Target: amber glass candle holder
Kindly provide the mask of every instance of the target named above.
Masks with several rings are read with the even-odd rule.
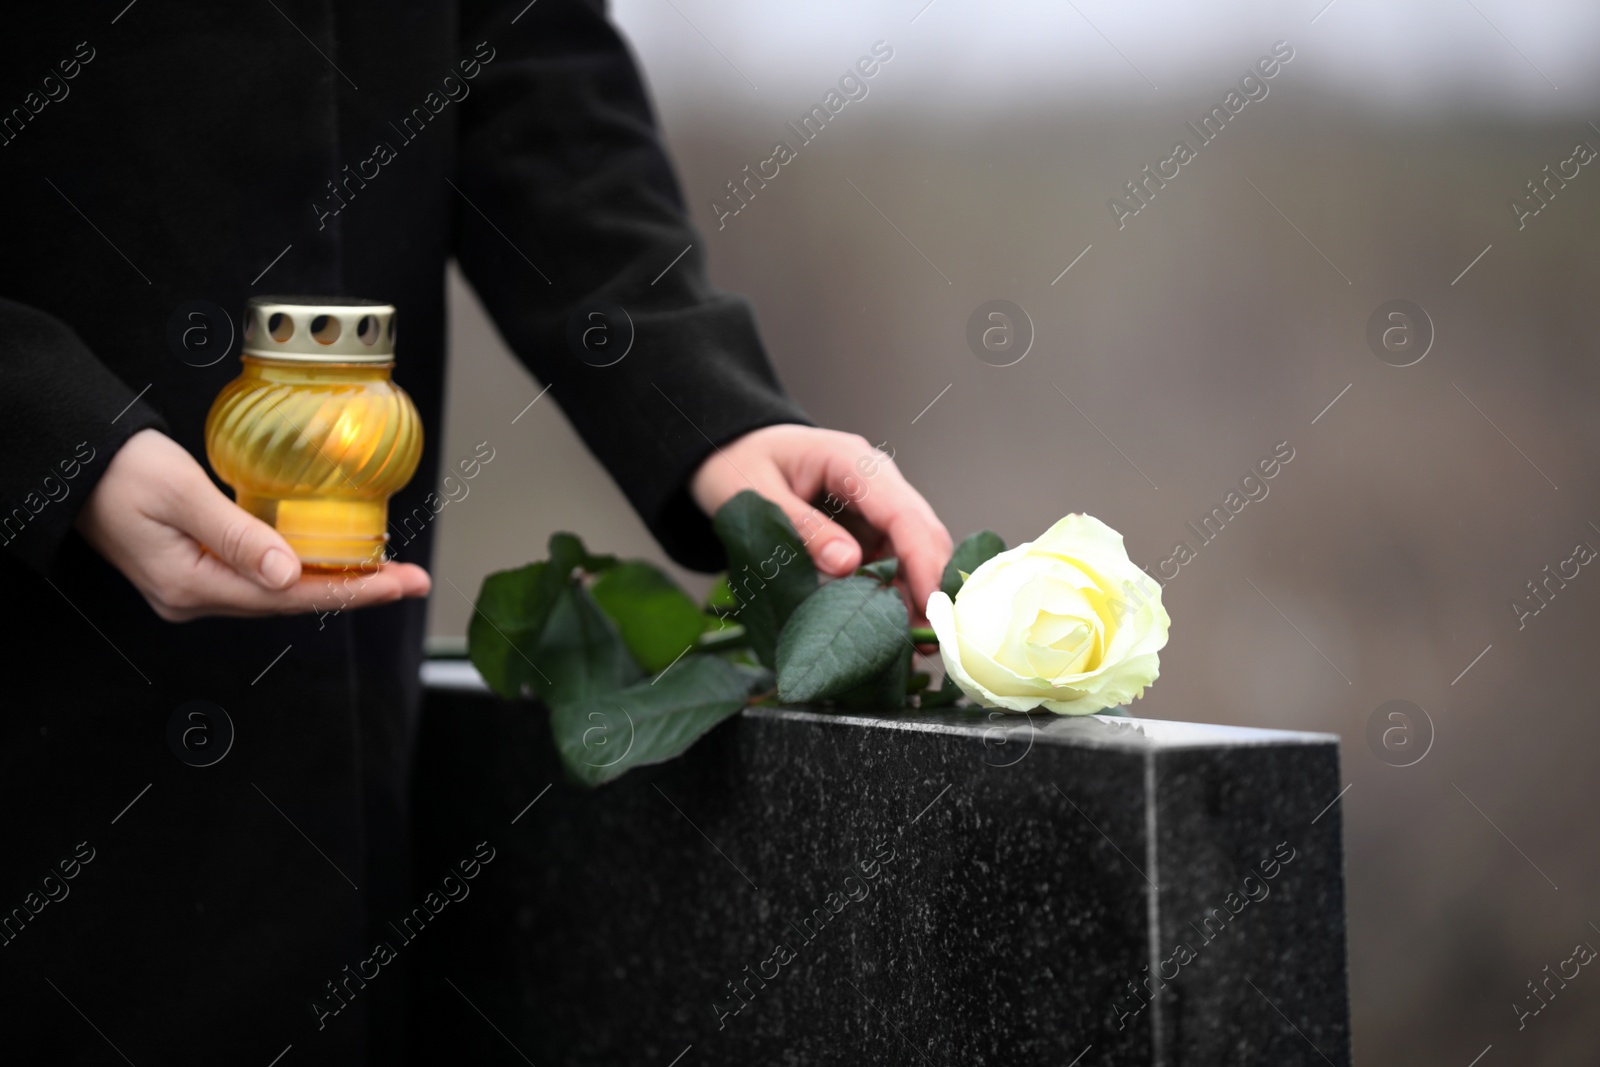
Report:
[[[303,297],[256,297],[247,304],[240,376],[224,387],[210,409],[205,430],[208,459],[219,478],[234,489],[239,506],[277,529],[306,566],[338,570],[380,562],[387,540],[387,499],[411,480],[419,461],[424,438],[419,415],[409,396],[393,382],[395,307],[377,302]]]

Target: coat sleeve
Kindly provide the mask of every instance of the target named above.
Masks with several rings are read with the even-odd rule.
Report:
[[[138,398],[138,394],[101,363],[71,329],[48,313],[0,298],[0,545],[34,570],[47,574],[81,507],[118,448],[135,433],[146,428],[166,429],[160,415]]]
[[[704,240],[692,227],[636,65],[600,4],[576,0],[478,0],[462,4],[461,50],[477,68],[459,110],[459,152],[456,185],[456,257],[513,351],[542,380],[670,556],[687,566],[710,570],[722,564],[720,547],[687,491],[687,479],[716,447],[760,426],[810,421],[783,391],[767,358],[748,302],[712,287],[706,275]]]

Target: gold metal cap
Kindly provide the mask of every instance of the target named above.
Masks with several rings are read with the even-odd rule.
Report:
[[[340,363],[386,363],[394,361],[395,306],[381,302],[348,298],[280,295],[251,297],[247,303],[243,333],[242,355],[292,361]]]

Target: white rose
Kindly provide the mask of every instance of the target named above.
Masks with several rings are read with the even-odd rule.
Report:
[[[967,579],[954,601],[938,590],[930,598],[925,612],[938,637],[946,672],[971,699],[984,706],[1025,712],[1041,706],[1059,714],[1089,714],[1136,699],[1159,676],[1159,650],[1166,645],[1170,619],[1160,600],[1160,587],[1130,560],[1119,533],[1092,516],[1071,513],[1037,540],[1003,552],[980,565]]]

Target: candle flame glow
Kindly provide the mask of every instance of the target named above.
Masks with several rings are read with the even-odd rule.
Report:
[[[333,428],[332,435],[336,440],[341,452],[348,450],[352,444],[361,433],[361,420],[354,415],[355,408],[353,405],[344,410],[340,415]]]

